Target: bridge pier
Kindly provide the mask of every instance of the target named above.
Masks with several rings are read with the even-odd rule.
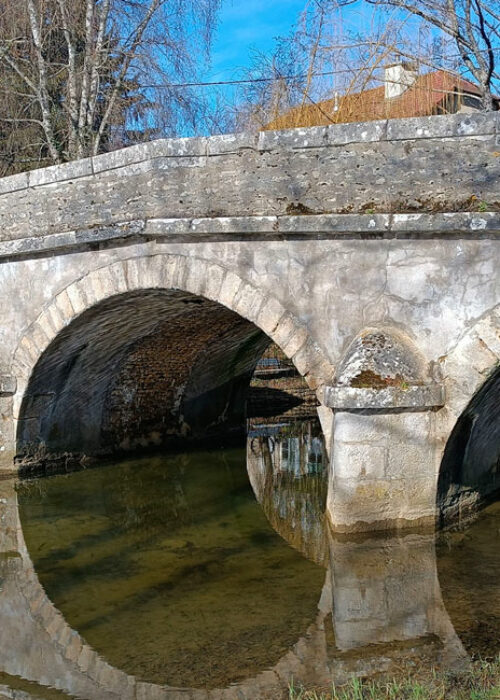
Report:
[[[433,414],[429,412],[391,413],[380,413],[369,411],[338,411],[335,418],[330,480],[328,492],[327,510],[332,527],[336,532],[347,532],[371,530],[387,530],[428,525],[434,525],[436,511],[435,496],[437,472],[439,467],[439,456],[433,437]]]
[[[323,390],[323,403],[334,410],[331,463],[327,510],[332,527],[337,533],[381,529],[385,530],[435,524],[435,493],[440,461],[440,447],[435,435],[434,410],[444,405],[444,389],[408,338],[393,329],[367,328],[351,343],[339,368],[336,384]]]

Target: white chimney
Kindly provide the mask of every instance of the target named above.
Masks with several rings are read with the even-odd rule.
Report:
[[[391,99],[401,96],[416,80],[418,76],[418,72],[416,64],[412,63],[400,63],[385,67],[385,99]]]

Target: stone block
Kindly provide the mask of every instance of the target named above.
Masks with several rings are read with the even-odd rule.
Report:
[[[244,149],[248,149],[257,150],[260,132],[248,131],[234,134],[226,134],[210,136],[207,140],[207,152],[209,156],[213,156],[222,155],[228,153],[236,153]]]
[[[276,343],[281,347],[289,341],[297,329],[297,325],[295,319],[288,313],[282,317],[272,336],[275,343]]]
[[[79,314],[86,309],[87,305],[86,299],[82,292],[81,288],[74,284],[72,284],[66,289],[69,299],[74,310],[75,314]]]
[[[189,137],[185,138],[174,138],[166,140],[167,148],[167,155],[171,157],[183,158],[187,157],[206,156],[209,146],[210,138],[204,137]]]
[[[308,330],[304,327],[297,327],[295,331],[291,337],[281,345],[283,351],[288,357],[293,358],[299,351],[304,345],[309,337]]]
[[[72,631],[71,637],[64,650],[64,654],[65,658],[75,663],[76,663],[80,656],[83,647],[83,643],[81,638],[76,631]]]
[[[59,325],[59,328],[55,328],[52,322],[52,318],[46,309],[38,318],[37,322],[40,327],[47,338],[51,341],[59,331],[63,327]]]
[[[76,663],[80,670],[84,673],[88,672],[91,667],[95,663],[96,652],[89,646],[85,644],[82,647]]]
[[[274,338],[274,335],[278,327],[286,312],[286,311],[282,304],[276,299],[271,297],[267,297],[261,309],[257,318],[257,325],[268,335]]]
[[[334,479],[345,479],[356,480],[385,478],[387,455],[387,448],[383,446],[364,444],[343,443],[336,439],[334,441],[333,458]]]
[[[135,290],[140,288],[140,282],[139,269],[138,262],[139,258],[130,258],[124,262],[125,269],[125,274],[127,281],[127,286],[129,290]],[[92,277],[97,277],[93,272]],[[98,282],[97,278],[95,282]],[[100,290],[100,284],[99,287]]]
[[[351,442],[357,444],[361,443],[385,445],[391,426],[391,420],[393,416],[389,414],[364,414],[357,412],[349,412],[336,412],[334,440],[346,443]]]
[[[37,321],[31,326],[30,331],[31,338],[38,350],[40,356],[49,344],[52,337],[52,332],[49,337],[44,330]]]
[[[169,140],[159,140],[151,142],[139,144],[93,157],[92,162],[93,171],[96,175],[105,171],[131,166],[151,159],[155,157],[160,157],[168,155],[169,147]]]
[[[393,479],[409,479],[422,478],[427,477],[432,480],[434,480],[436,455],[433,443],[426,442],[429,438],[423,434],[420,444],[410,444],[404,441],[404,436],[401,442],[397,440],[393,440],[388,450],[386,472],[387,477]]]
[[[27,189],[29,184],[29,173],[27,172],[17,174],[6,177],[0,178],[0,196],[21,190]]]
[[[326,127],[326,144],[332,146],[343,145],[351,143],[366,143],[382,141],[387,138],[387,120],[376,121],[361,123],[344,123],[334,124]]]
[[[225,272],[223,268],[217,265],[211,264],[206,271],[206,281],[205,296],[211,300],[218,301],[221,287]]]
[[[317,389],[320,383],[331,376],[332,369],[317,343],[308,335],[307,340],[293,356],[292,359],[297,369],[306,380],[311,389]]]
[[[24,335],[20,343],[20,347],[23,351],[23,353],[28,359],[29,364],[32,368],[38,360],[40,354],[40,350],[31,337],[31,335]]]
[[[335,479],[327,499],[327,510],[334,532],[358,532],[374,530],[388,530],[403,527],[410,527],[411,523],[419,524],[432,523],[435,516],[435,480],[417,479],[379,479]]]
[[[315,127],[299,128],[275,131],[269,130],[260,132],[258,140],[258,149],[261,151],[268,151],[280,149],[298,149],[317,148],[325,145],[327,137],[327,127]]]
[[[187,275],[188,270],[189,266],[189,259],[183,255],[178,257],[175,267],[175,271],[172,278],[172,288],[173,288],[185,291],[184,282]]]
[[[67,628],[67,624],[64,619],[63,616],[54,609],[54,613],[46,626],[46,631],[50,638],[55,639],[59,638],[61,632]]]
[[[91,157],[57,165],[55,165],[44,168],[33,170],[29,172],[29,187],[38,187],[55,183],[87,177],[93,174]]]
[[[9,375],[0,375],[0,397],[11,396],[15,394],[17,390],[17,380],[15,376]]]
[[[206,281],[206,270],[205,265],[200,265],[196,261],[187,266],[187,274],[185,282],[185,287],[186,291],[199,296],[204,296],[207,279]]]
[[[367,388],[360,388],[340,385],[328,386],[324,388],[323,400],[326,405],[339,410],[367,409],[388,410],[398,408],[425,411],[433,407],[442,407],[445,403],[445,387],[441,384],[431,384],[427,385],[418,385],[405,387],[391,386],[379,389]]]
[[[125,272],[125,267],[123,262],[119,261],[111,266],[109,269],[110,275],[113,280],[113,285],[116,293],[126,293],[128,290],[128,284]]]
[[[233,301],[242,283],[241,278],[231,272],[227,272],[220,289],[218,301],[229,308],[232,308]]]
[[[182,256],[179,260],[177,268],[176,284],[176,288],[177,288],[183,291],[189,291],[187,285],[188,277],[190,273],[193,262],[191,261],[189,257]],[[196,261],[193,263],[196,264]]]
[[[94,274],[97,276],[102,294],[101,299],[106,299],[118,293],[118,289],[116,287],[114,278],[110,271],[110,267],[103,267],[96,270]]]
[[[57,295],[55,299],[55,303],[61,316],[63,317],[66,323],[72,320],[74,316],[74,310],[69,297],[67,290],[65,289]]]
[[[244,283],[241,287],[233,303],[233,309],[242,316],[250,321],[254,321],[258,316],[259,311],[264,301],[264,295],[258,291],[251,284]]]
[[[458,114],[443,116],[420,117],[405,119],[389,120],[387,128],[387,140],[435,139],[493,134],[495,129],[495,121],[496,115],[492,113],[476,114]]]
[[[12,371],[14,375],[18,377],[18,380],[24,378],[28,377],[31,373],[33,367],[31,358],[27,354],[25,350],[22,346],[19,346],[16,351],[13,361],[12,366]]]

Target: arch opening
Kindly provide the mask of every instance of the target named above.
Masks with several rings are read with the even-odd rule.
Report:
[[[478,508],[497,499],[500,494],[500,423],[498,409],[500,402],[500,367],[497,367],[476,393],[458,419],[447,442],[440,468],[437,492],[437,509],[441,527],[474,515]]]
[[[171,445],[180,440],[196,440],[235,435],[244,429],[246,391],[256,364],[271,340],[264,332],[235,312],[208,298],[172,289],[144,289],[112,296],[87,309],[60,331],[43,353],[32,372],[22,401],[17,430],[17,460],[22,464],[47,463],[63,456],[79,461],[86,456],[109,454],[136,449]]]

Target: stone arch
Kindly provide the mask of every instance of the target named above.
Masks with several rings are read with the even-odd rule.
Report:
[[[442,363],[446,396],[446,406],[436,415],[440,462],[437,483],[436,508],[441,525],[472,512],[500,490],[500,422],[494,409],[500,398],[500,303],[482,317],[462,337]],[[466,466],[470,456],[477,462],[473,471]],[[486,460],[492,463],[480,465],[477,460]]]
[[[41,356],[62,330],[88,310],[107,300],[132,292],[139,293],[148,290],[178,290],[210,300],[236,313],[262,331],[283,350],[312,388],[317,388],[329,380],[332,374],[331,366],[319,347],[313,340],[304,324],[283,306],[274,296],[260,290],[230,270],[201,258],[167,254],[158,254],[126,259],[92,271],[63,289],[48,305],[26,331],[18,344],[13,361],[13,368],[18,384],[18,390],[14,398],[14,419],[19,420],[24,395],[34,368]]]

